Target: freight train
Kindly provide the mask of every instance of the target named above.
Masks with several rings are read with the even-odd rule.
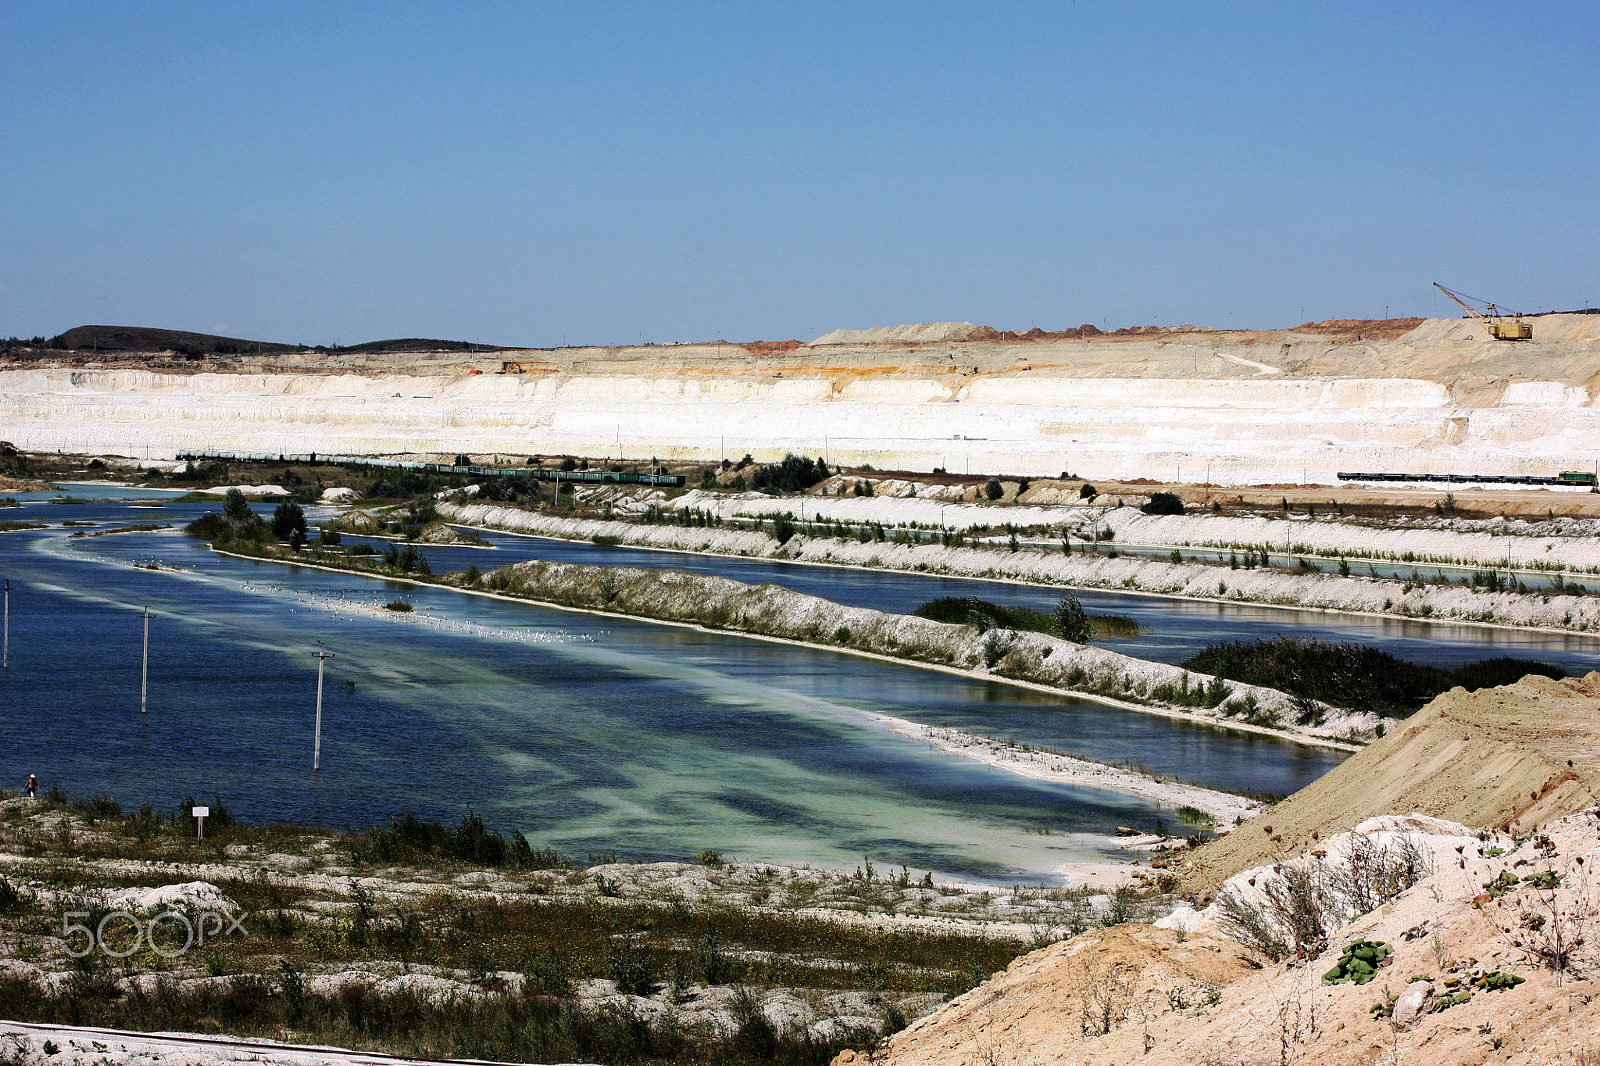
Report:
[[[451,475],[482,477],[498,476],[567,483],[620,483],[649,484],[667,487],[683,487],[687,480],[681,475],[604,470],[548,470],[540,468],[497,468],[317,453],[299,454],[239,453],[212,451],[196,451],[177,454],[176,459],[191,461],[276,462],[303,465],[323,465],[356,466]]]
[[[1584,471],[1563,471],[1553,476],[1523,475],[1478,475],[1422,473],[1360,472],[1338,472],[1336,476],[1340,481],[1488,483],[1577,486],[1596,488],[1597,478],[1595,473]]]

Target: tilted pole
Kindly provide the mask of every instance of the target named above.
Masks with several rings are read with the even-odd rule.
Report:
[[[148,649],[149,645],[149,629],[150,613],[146,605],[143,615],[143,645],[141,687],[141,714],[147,714]]]
[[[325,660],[335,656],[319,646],[318,651],[314,653],[318,661],[317,695],[316,702],[313,767],[314,772],[320,771],[320,737],[322,717],[323,689],[323,681]]]

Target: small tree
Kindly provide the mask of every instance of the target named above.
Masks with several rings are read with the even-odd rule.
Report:
[[[1063,639],[1076,643],[1087,643],[1091,630],[1089,619],[1078,599],[1070,593],[1062,593],[1054,612],[1054,616],[1059,636]]]
[[[1003,497],[1004,491],[1002,484],[997,478],[991,477],[987,479],[984,488],[984,493],[987,499],[991,501],[997,501]]]
[[[1080,487],[1079,494],[1081,499],[1092,501],[1099,495],[1098,489],[1093,484],[1085,483]]]
[[[238,521],[245,521],[251,518],[253,513],[243,493],[238,488],[229,488],[225,494],[223,513],[226,518]]]
[[[275,509],[271,525],[273,536],[280,540],[291,540],[297,532],[303,540],[307,532],[307,523],[303,510],[298,503],[291,501],[284,501],[279,503]]]

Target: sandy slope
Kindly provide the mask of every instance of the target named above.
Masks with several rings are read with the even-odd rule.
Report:
[[[1187,889],[1205,894],[1233,872],[1313,847],[1312,831],[1327,835],[1374,815],[1415,811],[1463,823],[1524,834],[1534,827],[1600,801],[1600,672],[1586,678],[1557,681],[1531,676],[1515,685],[1469,693],[1460,687],[1438,697],[1389,735],[1371,744],[1258,819],[1259,826],[1273,829],[1233,834],[1202,849],[1183,873]]]
[[[1006,972],[915,1023],[876,1055],[841,1054],[839,1065],[864,1059],[887,1066],[952,1066],[956,1064],[1129,1063],[1235,1066],[1318,1062],[1360,1064],[1590,1064],[1600,1058],[1600,826],[1600,677],[1599,673],[1558,683],[1531,678],[1501,689],[1447,693],[1410,721],[1409,728],[1372,747],[1230,836],[1205,847],[1190,878],[1215,884],[1223,876],[1265,862],[1250,879],[1273,877],[1287,855],[1308,869],[1350,869],[1350,849],[1329,836],[1372,813],[1431,812],[1522,833],[1520,845],[1427,819],[1413,819],[1420,833],[1441,833],[1421,880],[1376,909],[1330,932],[1327,947],[1315,956],[1274,963],[1229,938],[1135,925],[1095,931],[1017,959]],[[1344,946],[1358,939],[1384,942],[1395,952],[1369,985],[1322,983]],[[1473,988],[1473,979],[1498,971],[1524,979],[1509,990]],[[1384,819],[1360,828],[1405,833],[1408,819]],[[1484,886],[1509,877],[1512,887],[1491,895]],[[1446,1004],[1447,995],[1472,990],[1466,1002]],[[1564,968],[1546,961],[1564,952]]]

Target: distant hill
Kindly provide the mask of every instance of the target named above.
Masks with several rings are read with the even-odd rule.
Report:
[[[49,341],[47,347],[60,349],[117,352],[147,352],[170,351],[193,357],[218,355],[313,351],[332,351],[358,353],[403,353],[443,351],[490,352],[509,350],[502,347],[447,340],[411,338],[373,341],[351,346],[307,346],[144,327],[85,325],[70,329]]]
[[[301,346],[154,328],[98,325],[85,325],[70,329],[51,340],[47,345],[52,348],[112,351],[172,351],[187,355],[236,354],[241,353],[299,351]]]
[[[343,352],[368,353],[400,353],[445,351],[490,352],[514,350],[518,349],[467,342],[432,339],[405,338],[369,342],[352,346],[341,346],[335,350]]]

